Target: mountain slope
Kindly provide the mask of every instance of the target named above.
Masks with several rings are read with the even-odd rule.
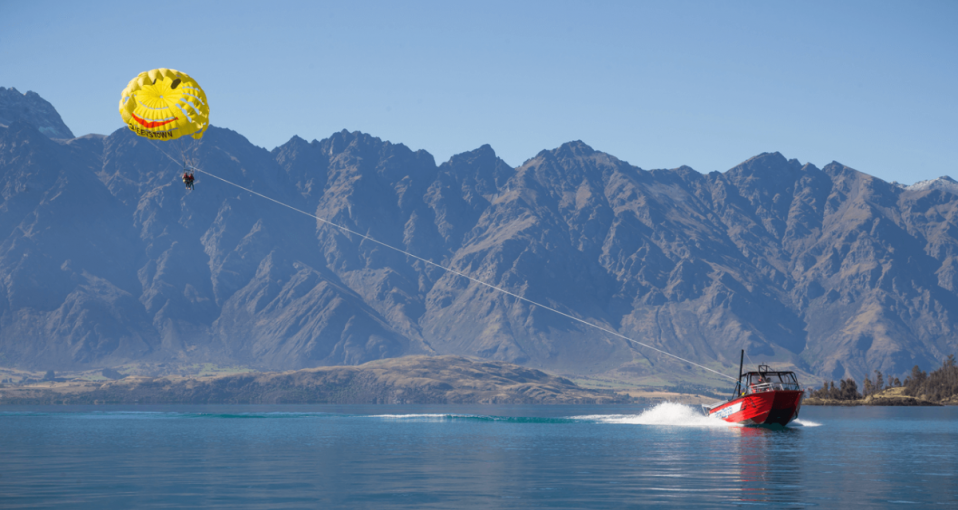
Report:
[[[25,122],[34,126],[42,133],[50,138],[65,139],[75,138],[73,134],[63,121],[59,114],[53,106],[33,91],[22,94],[15,88],[0,87],[0,127],[7,127],[17,121]]]
[[[200,173],[195,192],[186,192],[177,181],[185,156],[215,175],[424,258],[696,362],[731,372],[743,347],[752,359],[785,364],[825,377],[862,376],[876,369],[902,375],[915,364],[932,367],[958,348],[954,319],[958,306],[957,195],[945,184],[902,187],[832,162],[821,169],[772,153],[758,155],[723,173],[701,174],[687,167],[646,171],[576,141],[540,153],[517,168],[510,168],[486,145],[437,165],[431,155],[361,133],[340,132],[311,143],[297,137],[268,152],[233,131],[212,127],[200,142],[149,142],[122,129],[110,135],[54,140],[40,133],[27,117],[0,130],[0,364],[55,369],[111,366],[133,361],[240,364],[271,370],[358,363],[410,354],[466,355],[511,362],[568,374],[681,379],[690,375],[685,365],[317,221]]]
[[[580,388],[567,379],[549,375],[540,371],[501,362],[476,361],[454,356],[410,356],[398,359],[378,360],[358,366],[317,368],[278,373],[239,374],[200,378],[168,377],[161,378],[129,377],[104,383],[69,383],[61,385],[43,384],[0,391],[0,404],[103,404],[280,404],[303,403],[360,404],[597,404],[628,403],[631,399],[613,392]]]

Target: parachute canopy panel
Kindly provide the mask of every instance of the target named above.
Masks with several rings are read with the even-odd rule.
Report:
[[[209,109],[205,93],[191,76],[173,69],[160,68],[144,72],[132,79],[122,93],[119,108],[120,114],[130,130],[142,137],[161,140],[171,140],[190,135],[199,140],[209,125]]]

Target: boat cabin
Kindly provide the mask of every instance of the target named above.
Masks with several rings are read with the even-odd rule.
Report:
[[[743,373],[736,387],[736,392],[735,397],[739,397],[754,393],[758,393],[770,391],[785,390],[801,391],[801,388],[794,373],[790,371],[771,371],[767,365],[760,365],[757,371]]]

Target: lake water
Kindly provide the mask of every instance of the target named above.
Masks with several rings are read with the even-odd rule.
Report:
[[[652,408],[577,406],[103,406],[0,407],[0,508],[613,508],[768,505],[780,507],[897,506],[907,504],[958,507],[958,408],[803,408],[800,421],[784,429],[739,428],[702,417],[690,406],[663,404]]]

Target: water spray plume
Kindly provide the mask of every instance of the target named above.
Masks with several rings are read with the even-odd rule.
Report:
[[[663,426],[686,427],[719,428],[739,427],[739,425],[706,416],[696,407],[672,402],[663,402],[637,415],[601,415],[581,416],[576,418],[583,420],[596,421],[600,423]]]

